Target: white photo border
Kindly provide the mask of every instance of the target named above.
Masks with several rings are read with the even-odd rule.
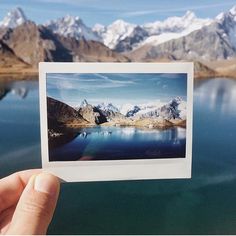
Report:
[[[187,62],[155,63],[69,63],[65,63],[43,62],[39,64],[40,118],[41,140],[41,146],[42,168],[46,171],[50,172],[67,182],[107,181],[120,180],[156,179],[166,179],[191,178],[192,154],[192,128],[193,106],[193,62]],[[46,81],[47,73],[183,73],[187,74],[187,114],[186,137],[186,147],[185,158],[155,159],[122,160],[88,161],[73,161],[49,162],[48,141],[47,114],[47,100]]]

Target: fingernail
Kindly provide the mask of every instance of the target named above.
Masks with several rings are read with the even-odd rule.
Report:
[[[57,193],[58,187],[58,181],[56,177],[52,175],[45,173],[41,173],[35,177],[34,185],[34,189],[39,192],[46,193],[50,195],[55,195]]]

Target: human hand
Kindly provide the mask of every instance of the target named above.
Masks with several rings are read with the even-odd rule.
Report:
[[[60,186],[58,178],[48,173],[44,173],[40,170],[28,170],[26,171],[18,172],[0,180],[0,234],[26,234],[30,235],[35,234],[46,234],[50,222],[51,222],[58,198]]]

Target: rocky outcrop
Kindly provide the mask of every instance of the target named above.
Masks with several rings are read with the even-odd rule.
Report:
[[[107,122],[107,120],[106,118],[99,109],[97,109],[91,105],[89,104],[87,104],[87,105],[80,108],[79,108],[78,112],[84,119],[88,121],[92,124],[100,124],[106,122]]]
[[[58,35],[58,38],[64,47],[71,52],[71,54],[73,57],[73,61],[78,62],[76,61],[89,62],[129,62],[130,60],[129,58],[114,51],[110,49],[104,45],[100,42],[94,41],[88,41],[83,38],[79,40],[75,38],[67,37],[67,38]]]
[[[69,50],[64,47],[57,38],[51,31],[46,28],[42,26],[37,26],[34,22],[27,21],[27,22],[13,29],[9,29],[6,34],[2,36],[2,41],[14,52],[16,56],[20,58],[26,63],[32,66],[37,67],[39,62],[46,61],[72,61],[72,57]]]
[[[148,32],[146,30],[139,26],[136,26],[133,31],[131,35],[128,36],[124,39],[120,41],[119,42],[116,46],[115,49],[115,51],[120,52],[127,52],[133,50],[133,49],[137,44],[141,42],[148,36]]]
[[[194,78],[199,78],[197,79],[203,78],[216,77],[218,74],[215,70],[209,67],[198,61],[195,61],[194,64]]]
[[[64,103],[52,98],[48,97],[47,98],[47,106],[48,124],[48,128],[56,130],[61,127],[61,128],[73,126],[77,127],[90,125],[90,123],[81,116],[75,109]]]
[[[10,67],[13,65],[16,67],[21,68],[23,68],[29,66],[25,62],[15,55],[14,51],[10,48],[5,43],[0,40],[0,67],[5,67],[3,68]]]
[[[174,124],[168,120],[166,119],[164,119],[160,117],[156,118],[148,118],[140,119],[136,121],[135,122],[135,126],[145,127],[150,128],[168,128],[174,126]]]

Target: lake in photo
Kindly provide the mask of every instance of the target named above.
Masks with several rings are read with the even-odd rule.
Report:
[[[186,133],[184,128],[179,127],[175,127],[164,130],[144,130],[133,127],[93,127],[89,128],[85,128],[78,130],[78,135],[71,141],[59,147],[50,148],[50,161],[73,161],[81,159],[84,160],[98,160],[137,159],[168,158],[180,158],[185,156]]]
[[[187,98],[187,74],[149,73],[137,74],[133,73],[111,74],[107,73],[105,74],[47,73],[46,83],[47,85],[47,107],[48,123],[49,157],[50,161],[104,160],[152,159],[159,158],[185,158],[186,142]]]

